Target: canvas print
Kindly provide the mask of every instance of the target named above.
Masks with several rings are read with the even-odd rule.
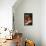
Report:
[[[33,17],[32,13],[24,13],[24,25],[32,25],[32,15]]]

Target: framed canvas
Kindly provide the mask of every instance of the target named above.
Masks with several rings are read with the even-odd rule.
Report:
[[[33,18],[32,15],[33,17],[32,13],[24,13],[24,25],[32,25],[33,23]]]

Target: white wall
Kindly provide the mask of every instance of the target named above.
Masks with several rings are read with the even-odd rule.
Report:
[[[42,0],[41,3],[41,38],[42,46],[46,46],[46,0]]]
[[[6,27],[10,29],[12,28],[12,7],[16,1],[17,0],[0,0],[0,27]]]
[[[41,41],[40,37],[41,33],[40,35],[41,29],[41,24],[40,26],[41,22],[40,23],[41,17],[40,19],[41,13],[40,15],[41,11],[41,1],[39,0],[23,0],[23,2],[19,5],[18,6],[15,10],[15,8],[14,6],[14,10],[15,22],[15,27],[18,31],[23,33],[25,38],[31,39],[35,41],[36,46],[41,46]],[[33,25],[31,26],[24,26],[24,13],[33,13]],[[17,5],[13,5],[15,6]]]

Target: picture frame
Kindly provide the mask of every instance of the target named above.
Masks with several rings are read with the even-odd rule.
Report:
[[[26,25],[29,26],[27,25],[32,25],[33,23],[33,14],[31,13],[24,13],[24,26]]]

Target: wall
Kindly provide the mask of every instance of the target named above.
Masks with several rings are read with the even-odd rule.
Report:
[[[40,35],[41,29],[41,24],[40,26],[41,22],[40,23],[41,19],[40,16],[41,16],[40,12],[41,14],[41,1],[39,0],[24,0],[20,3],[21,4],[16,7],[18,8],[14,7],[14,15],[15,23],[14,21],[15,27],[16,30],[17,28],[18,32],[22,32],[23,34],[23,36],[26,40],[26,38],[29,39],[34,40],[36,45],[37,46],[41,46],[41,38],[40,40],[41,33]],[[24,26],[24,13],[33,13],[33,25],[31,26]],[[16,6],[15,4],[14,6]]]
[[[17,1],[15,0],[0,0],[0,27],[6,27],[10,29],[12,29],[12,8],[13,4]]]
[[[42,0],[41,3],[41,38],[42,46],[46,46],[46,0]]]

